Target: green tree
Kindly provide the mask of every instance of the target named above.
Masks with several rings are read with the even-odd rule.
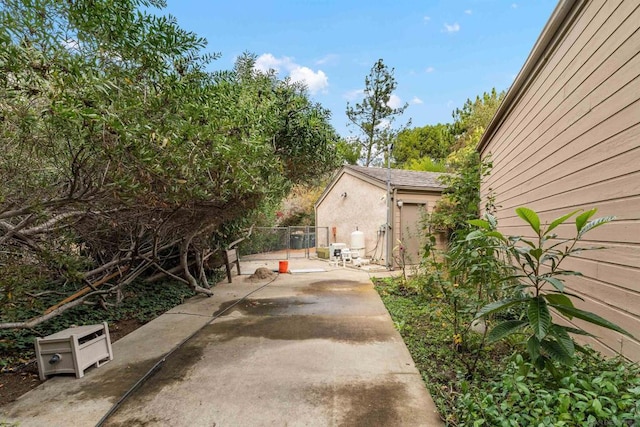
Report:
[[[450,125],[446,124],[437,124],[403,130],[399,133],[393,149],[393,154],[394,162],[397,167],[404,168],[411,162],[421,162],[423,158],[428,158],[434,162],[442,162],[450,152],[454,142],[454,138],[450,130]]]
[[[172,274],[198,291],[210,294],[204,268],[206,261],[226,242],[233,240],[255,213],[281,199],[294,183],[314,181],[316,176],[335,168],[337,135],[329,123],[329,112],[309,99],[303,87],[254,70],[255,56],[241,55],[233,70],[211,73],[205,68],[217,56],[203,53],[207,41],[180,28],[173,17],[152,15],[146,8],[164,5],[161,1],[131,0],[26,1],[4,0],[0,4],[0,140],[0,263],[22,273],[21,281],[0,277],[3,307],[18,306],[34,286],[72,291],[108,277],[107,285],[71,302],[78,305],[85,299],[114,295],[140,275],[155,271]]]
[[[437,172],[447,172],[447,167],[444,161],[433,160],[429,157],[424,157],[417,159],[411,159],[403,165],[402,169],[418,171]]]
[[[365,79],[364,98],[361,103],[356,103],[354,107],[347,103],[346,113],[351,125],[355,126],[359,135],[355,139],[352,144],[360,149],[360,160],[364,166],[381,163],[386,156],[387,149],[394,141],[400,130],[393,128],[393,123],[397,117],[403,114],[408,104],[395,108],[389,105],[393,91],[397,88],[397,83],[394,77],[394,69],[389,69],[380,58],[371,69],[369,74]]]
[[[503,99],[505,94],[504,90],[498,93],[494,87],[490,92],[484,92],[481,96],[477,96],[475,100],[467,99],[463,107],[455,110],[452,115],[454,120],[451,131],[456,141],[455,148],[460,149],[472,145],[477,145],[482,134],[492,119]]]
[[[361,146],[357,141],[341,138],[338,142],[336,146],[337,154],[340,159],[346,164],[352,165],[356,165],[360,158]]]
[[[435,208],[431,220],[432,225],[439,229],[446,230],[450,236],[457,230],[468,230],[467,220],[478,218],[480,211],[480,181],[490,173],[491,165],[490,159],[481,160],[476,148],[481,138],[485,128],[492,119],[505,93],[493,90],[478,97],[473,101],[468,99],[461,109],[456,109],[453,114],[455,121],[450,127],[454,140],[452,150],[446,159],[447,166],[452,173],[441,178],[447,188],[444,195]]]

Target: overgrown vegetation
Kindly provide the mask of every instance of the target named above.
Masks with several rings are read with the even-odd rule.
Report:
[[[575,318],[624,333],[621,328],[594,314],[575,307],[572,300],[580,297],[565,290],[564,279],[580,273],[562,269],[564,259],[591,248],[579,243],[589,231],[610,222],[611,218],[592,219],[595,210],[567,213],[546,226],[532,209],[519,208],[516,213],[531,228],[530,237],[506,237],[498,231],[492,194],[485,201],[483,220],[479,220],[480,184],[492,169],[490,160],[481,163],[474,147],[501,97],[494,92],[467,104],[458,113],[459,147],[447,157],[448,164],[455,167],[456,174],[445,176],[448,190],[432,214],[424,218],[425,245],[422,273],[408,280],[404,277],[379,283],[378,290],[411,352],[448,426],[510,426],[539,425],[570,426],[635,425],[640,422],[640,368],[621,357],[607,359],[574,341],[573,334],[590,335],[582,329],[566,326],[553,319],[550,308],[569,319]],[[435,247],[437,231],[448,233],[450,246],[444,252]],[[575,233],[571,236],[568,221],[575,221]],[[564,238],[555,234],[560,228],[563,232]]]
[[[232,71],[207,72],[208,64],[219,55],[205,53],[206,40],[180,28],[173,17],[153,15],[152,8],[164,6],[163,0],[45,0],[41,1],[5,0],[0,2],[0,146],[0,263],[4,270],[0,277],[0,328],[30,328],[68,309],[97,300],[103,308],[119,301],[119,297],[138,277],[167,275],[200,292],[211,295],[207,274],[220,263],[219,251],[277,205],[294,183],[307,183],[338,165],[335,147],[337,136],[329,123],[330,112],[310,100],[304,87],[254,69],[255,57],[249,54],[240,55]],[[29,310],[30,302],[57,294],[65,303],[46,313]]]
[[[621,358],[605,359],[586,347],[585,354],[578,353],[573,364],[562,368],[560,378],[554,377],[549,371],[536,369],[517,352],[518,347],[515,342],[508,340],[487,345],[477,363],[474,377],[468,377],[468,348],[478,348],[482,334],[470,334],[467,349],[462,349],[457,341],[452,319],[455,315],[448,298],[434,290],[426,291],[430,286],[426,276],[418,276],[407,281],[388,279],[379,281],[376,287],[410,351],[418,369],[421,373],[443,419],[448,426],[523,426],[527,425],[558,426],[632,426],[640,422],[640,367]]]
[[[69,310],[50,321],[29,329],[0,330],[0,368],[16,365],[21,361],[24,363],[34,359],[34,345],[35,337],[43,337],[74,325],[95,324],[105,321],[111,324],[120,320],[133,319],[141,323],[146,323],[166,311],[181,303],[186,299],[195,295],[194,291],[177,281],[172,281],[161,283],[147,283],[138,280],[126,289],[126,297],[121,304],[108,310],[97,310],[91,305],[80,305]],[[40,297],[31,299],[28,315],[35,316],[48,306],[57,302],[59,295],[49,294]]]

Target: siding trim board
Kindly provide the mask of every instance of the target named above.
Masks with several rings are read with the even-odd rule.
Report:
[[[594,23],[593,17],[589,17],[589,23],[596,27],[588,33],[582,32],[583,37],[580,45],[573,43],[568,49],[559,49],[548,53],[545,66],[551,67],[547,76],[531,76],[533,81],[519,101],[519,105],[523,110],[512,116],[515,120],[511,125],[517,127],[521,121],[529,123],[529,114],[537,110],[539,104],[548,104],[551,98],[561,95],[568,95],[562,82],[574,76],[580,69],[593,55],[589,55],[586,59],[581,59],[579,54],[588,46],[592,49],[597,47],[599,49],[606,39],[594,45],[592,39],[597,29],[602,27],[603,23]],[[585,15],[595,9],[595,13],[599,13],[603,10],[614,9],[602,18],[606,21],[618,8],[621,0],[617,2],[608,1],[603,4],[599,2],[591,2],[592,7],[585,9]],[[501,152],[510,152],[498,144],[494,147]],[[514,139],[513,130],[505,141],[510,141]],[[572,73],[566,72],[573,67],[578,67]],[[499,117],[500,109],[495,116]],[[538,91],[544,89],[541,95]],[[596,10],[596,5],[601,5]],[[575,40],[580,40],[577,35]],[[573,51],[574,45],[577,52]],[[489,134],[489,129],[485,135]],[[506,133],[506,129],[501,130]],[[590,27],[586,26],[585,30]],[[505,103],[507,102],[505,95]]]
[[[525,63],[505,97],[492,120],[485,131],[485,133],[479,144],[478,151],[482,151],[488,140],[487,135],[492,135],[498,126],[500,126],[503,118],[507,115],[511,108],[519,99],[521,95],[533,81],[548,58],[543,56],[544,52],[553,48],[585,5],[588,0],[561,0],[556,7],[535,44]]]
[[[631,360],[640,361],[640,207],[640,3],[636,0],[561,0],[542,32],[523,67],[486,130],[477,148],[483,158],[492,155],[493,172],[482,184],[483,203],[490,191],[495,195],[499,228],[506,235],[525,235],[531,232],[513,211],[519,206],[527,206],[537,211],[542,221],[546,223],[572,210],[599,207],[597,216],[616,215],[616,220],[589,233],[580,244],[586,246],[603,246],[608,249],[587,252],[566,261],[565,268],[581,271],[584,276],[566,278],[566,288],[584,297],[584,301],[576,301],[576,306],[591,311],[620,325],[637,338],[631,339],[616,332],[593,326],[577,320],[571,322],[598,336],[597,340],[583,339],[605,354],[621,353]],[[565,224],[554,230],[562,237],[575,235],[574,224]]]
[[[552,142],[557,142],[556,135],[570,140],[560,148],[569,147],[569,142],[580,137],[589,132],[598,132],[598,123],[593,116],[599,115],[603,122],[609,120],[627,108],[634,106],[638,102],[634,95],[634,88],[640,87],[640,58],[636,56],[631,58],[608,79],[575,103],[573,107],[564,114],[558,114],[554,123],[549,124],[539,123],[536,132],[527,134],[524,138],[511,139],[521,143],[514,147],[509,147],[504,159],[510,161],[510,169],[500,170],[500,175],[494,177],[496,181],[504,181],[505,175],[518,166],[519,162],[512,162],[516,158],[527,160],[527,151],[532,151],[530,147],[539,147],[539,150],[532,152],[528,155],[534,155],[540,160],[547,160],[558,161],[559,154],[553,150]],[[640,48],[640,31],[636,31],[635,36],[635,45],[628,51],[637,53]],[[637,104],[629,114],[637,115]],[[553,112],[558,113],[563,109],[560,105]],[[502,156],[494,156],[494,160],[502,160]],[[502,151],[493,151],[497,154]],[[498,186],[506,184],[502,182]],[[531,141],[530,135],[534,137]]]

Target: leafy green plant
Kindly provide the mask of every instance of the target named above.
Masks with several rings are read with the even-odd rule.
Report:
[[[452,317],[451,305],[443,303],[443,299],[423,292],[407,292],[412,289],[419,289],[418,282],[427,280],[428,275],[411,277],[406,287],[401,280],[389,278],[375,280],[376,288],[409,350],[436,404],[441,417],[448,426],[594,426],[631,426],[640,421],[640,368],[622,357],[606,359],[587,347],[584,354],[577,353],[573,365],[564,367],[563,377],[558,380],[548,370],[538,370],[520,354],[514,354],[515,342],[507,340],[487,345],[478,363],[476,374],[472,379],[466,376],[466,367],[459,353],[450,345],[452,329],[450,322],[443,323],[444,318]]]
[[[161,284],[150,284],[143,281],[136,281],[126,288],[127,297],[119,305],[109,306],[106,310],[98,309],[91,305],[82,305],[72,308],[61,315],[39,325],[32,329],[0,330],[0,359],[8,364],[12,363],[19,359],[33,359],[34,341],[36,337],[42,337],[72,326],[99,323],[106,321],[110,323],[124,319],[136,319],[141,322],[145,323],[177,305],[195,294],[192,290],[177,281],[167,281]],[[49,295],[43,297],[45,304],[53,304],[60,296]],[[35,310],[23,313],[26,318],[39,311]]]
[[[467,367],[467,376],[472,377],[485,345],[486,327],[483,320],[474,319],[480,308],[497,299],[503,294],[501,280],[507,273],[506,265],[500,254],[498,240],[489,236],[477,236],[473,239],[466,239],[467,235],[472,231],[472,227],[466,221],[464,227],[459,228],[450,235],[448,248],[441,250],[436,246],[437,238],[433,231],[433,215],[423,217],[424,230],[428,230],[425,240],[423,266],[427,273],[424,280],[430,295],[442,295],[442,302],[449,305],[452,313],[450,321],[453,327],[453,346],[460,352]],[[490,168],[488,163],[482,167]]]
[[[551,307],[568,320],[575,318],[631,336],[627,331],[595,314],[575,307],[570,297],[581,299],[580,297],[565,290],[564,277],[571,275],[580,275],[579,272],[561,269],[563,261],[586,250],[601,249],[596,247],[577,246],[586,233],[613,220],[611,216],[593,219],[595,208],[575,216],[576,234],[569,238],[560,238],[553,231],[580,212],[575,211],[559,217],[547,225],[542,225],[537,212],[525,207],[516,208],[516,214],[530,226],[535,238],[530,240],[520,236],[506,237],[496,229],[497,221],[489,214],[486,220],[469,220],[480,229],[469,234],[466,239],[470,241],[490,238],[500,242],[500,250],[513,261],[515,273],[502,280],[516,280],[515,296],[490,303],[478,311],[476,318],[483,318],[510,309],[520,313],[517,319],[501,321],[489,333],[488,338],[491,343],[514,334],[525,334],[529,359],[536,367],[556,373],[554,361],[564,365],[571,365],[574,361],[575,349],[582,350],[570,334],[592,335],[582,329],[564,326],[553,322],[550,311]]]
[[[570,367],[566,375],[558,382],[547,371],[537,371],[518,354],[510,360],[499,375],[486,381],[473,384],[463,383],[461,387],[462,391],[451,410],[455,415],[455,425],[492,426],[552,425],[557,426],[628,426],[640,420],[640,371],[638,367],[621,358],[605,360],[592,353],[577,359],[575,365]]]

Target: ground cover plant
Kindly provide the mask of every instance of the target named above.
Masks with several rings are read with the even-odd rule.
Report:
[[[425,277],[421,276],[404,281],[400,279],[377,280],[376,287],[396,326],[403,338],[447,426],[632,426],[640,423],[640,367],[621,358],[606,359],[589,349],[576,355],[574,364],[561,369],[562,377],[559,381],[547,370],[536,369],[518,353],[518,346],[506,340],[485,346],[473,377],[467,377],[466,355],[455,342],[451,308],[444,296],[424,293]]]
[[[38,374],[38,369],[35,358],[34,343],[36,337],[42,337],[76,325],[97,324],[107,320],[112,343],[116,341],[168,310],[195,295],[194,291],[178,281],[166,281],[162,283],[150,283],[142,281],[136,281],[124,291],[128,294],[119,305],[96,310],[94,306],[84,304],[68,310],[49,321],[28,329],[11,329],[0,330],[0,406],[12,401],[41,384]],[[47,304],[56,302],[59,295],[45,295],[31,301],[32,306],[31,311],[24,314],[26,316],[32,315]]]
[[[583,246],[580,241],[588,232],[611,221],[611,217],[593,219],[595,209],[583,213],[571,212],[544,226],[535,211],[520,207],[516,213],[530,226],[533,238],[504,236],[497,229],[496,219],[489,214],[482,220],[467,221],[477,229],[461,228],[453,233],[449,249],[442,254],[435,250],[434,236],[428,234],[422,275],[407,279],[403,277],[378,282],[377,288],[411,352],[447,424],[455,426],[462,425],[517,426],[526,425],[559,426],[636,425],[640,420],[640,368],[621,357],[608,359],[574,341],[573,335],[591,335],[580,328],[557,324],[557,317],[575,318],[628,335],[622,328],[594,314],[575,307],[573,301],[581,299],[579,295],[568,292],[564,285],[565,278],[581,274],[560,268],[564,260],[585,250],[600,249]],[[553,233],[561,225],[566,236],[570,218],[575,221],[575,234],[567,239]]]
[[[176,281],[161,283],[147,283],[143,281],[136,281],[126,290],[128,294],[118,306],[111,306],[104,310],[97,310],[91,305],[80,305],[71,309],[51,320],[29,329],[12,329],[0,330],[0,368],[10,369],[22,363],[29,363],[34,361],[34,342],[36,337],[42,337],[75,325],[95,324],[105,321],[111,324],[123,320],[136,320],[140,325],[149,321],[195,294],[193,290]],[[31,313],[27,312],[24,316],[40,312],[48,303],[57,301],[59,295],[46,295],[32,301]]]

